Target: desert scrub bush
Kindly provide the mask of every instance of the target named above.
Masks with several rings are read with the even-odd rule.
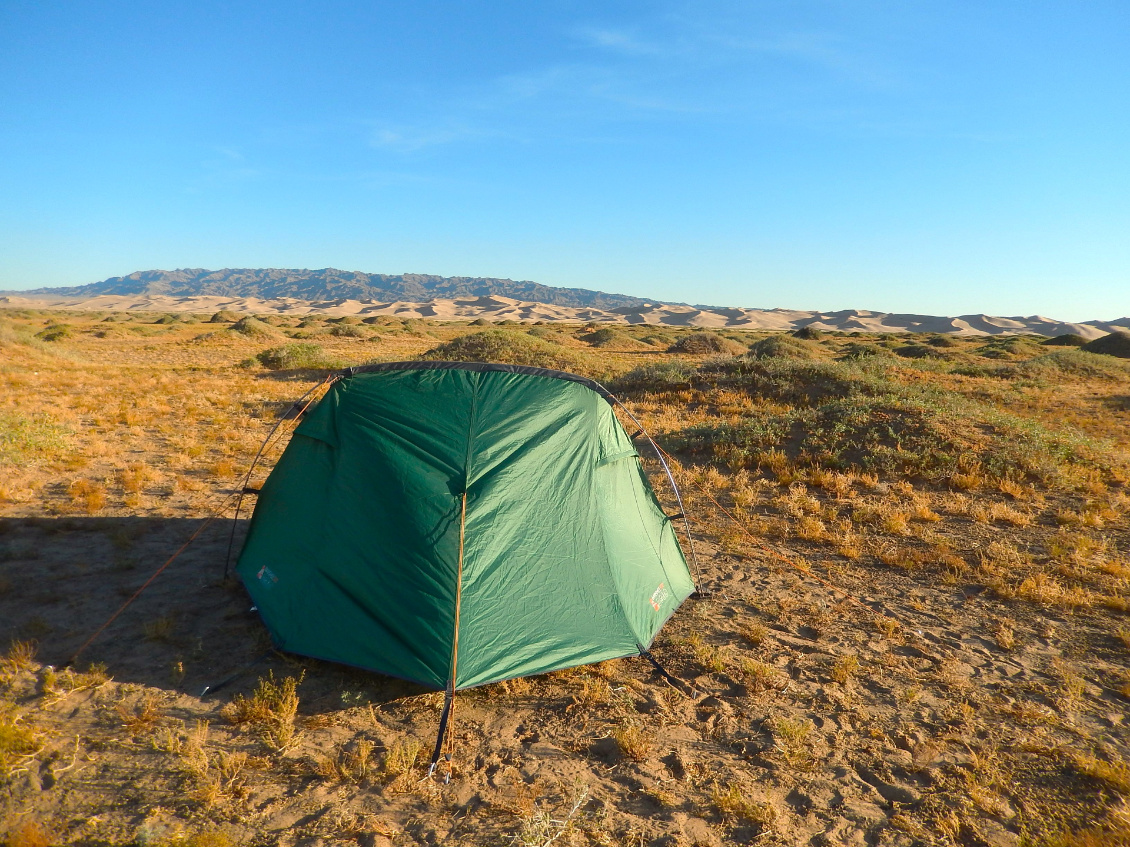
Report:
[[[55,840],[51,831],[33,818],[29,818],[22,821],[11,829],[2,842],[3,847],[50,847]]]
[[[35,657],[37,650],[36,642],[15,640],[12,643],[8,651],[0,660],[0,683],[6,682],[23,671],[32,670],[35,666]]]
[[[16,412],[0,411],[0,467],[7,465],[25,465],[35,462],[57,458],[70,444],[71,430],[48,414],[38,413],[27,415]]]
[[[834,662],[831,668],[830,674],[833,680],[841,685],[847,685],[857,676],[859,669],[859,663],[858,658],[854,655],[848,654],[840,657]]]
[[[549,368],[567,371],[585,371],[585,361],[559,345],[532,336],[522,331],[496,329],[461,336],[432,348],[418,358],[426,360],[490,362]]]
[[[627,336],[621,331],[615,328],[609,327],[602,327],[591,332],[583,334],[578,338],[593,347],[601,347],[616,344],[623,344],[629,341],[635,341]]]
[[[368,329],[364,327],[350,324],[339,324],[332,327],[329,334],[334,337],[345,338],[367,339],[373,337]]]
[[[777,818],[776,808],[770,803],[757,801],[748,796],[743,787],[735,782],[723,787],[715,783],[712,789],[712,804],[720,816],[727,820],[743,821],[763,831],[770,829]]]
[[[653,740],[650,734],[636,723],[632,722],[624,722],[617,727],[613,734],[618,750],[623,757],[632,761],[643,761],[647,759],[653,748]]]
[[[65,340],[74,336],[74,328],[66,324],[52,324],[36,334],[35,337],[46,342],[55,342]]]
[[[1106,761],[1089,754],[1072,754],[1071,763],[1079,773],[1096,781],[1124,796],[1130,796],[1130,764],[1123,760]]]
[[[699,370],[688,362],[676,361],[650,364],[639,367],[612,380],[607,386],[615,393],[638,394],[669,392],[689,387]]]
[[[1130,359],[1130,330],[1116,328],[1106,335],[1086,343],[1081,349],[1088,352],[1126,359]]]
[[[813,762],[812,739],[813,723],[806,719],[780,717],[773,720],[772,727],[775,748],[779,751],[786,763],[795,768],[807,767]]]
[[[679,385],[661,370],[638,369],[613,382],[612,390],[625,395],[649,395],[652,401],[693,399],[708,407],[719,393],[742,392],[756,401],[737,417],[688,426],[676,435],[677,446],[723,461],[733,470],[763,467],[767,456],[778,454],[790,468],[823,468],[898,477],[947,478],[977,486],[990,479],[1031,480],[1068,487],[1083,470],[1112,475],[1125,472],[1127,463],[1112,446],[1068,430],[1055,430],[942,388],[898,382],[897,368],[871,360],[816,362],[738,357],[708,361],[691,372],[681,371]]]
[[[20,763],[40,749],[41,745],[38,734],[30,727],[21,721],[21,717],[13,712],[0,712],[0,784],[7,780]]]
[[[530,336],[552,343],[559,343],[567,337],[566,334],[557,329],[547,326],[534,326],[527,331]]]
[[[372,756],[375,747],[374,743],[366,739],[358,739],[352,747],[339,745],[332,754],[322,757],[315,765],[315,772],[327,781],[359,784],[365,781],[377,768]]]
[[[345,366],[342,361],[327,354],[321,346],[315,343],[305,342],[284,345],[267,349],[257,354],[255,358],[262,365],[271,370],[294,370],[309,369],[313,370],[336,369]]]
[[[250,698],[238,695],[220,711],[223,717],[233,724],[243,726],[249,725],[256,727],[267,746],[277,751],[283,751],[292,744],[295,734],[295,720],[299,703],[297,690],[302,678],[289,677],[277,682],[272,671],[267,678],[261,678],[255,691]]]
[[[76,692],[98,688],[112,680],[103,664],[91,664],[84,673],[68,668],[58,671],[50,666],[45,667],[41,673],[40,686],[46,703],[56,703]]]
[[[412,771],[423,749],[421,743],[415,739],[409,738],[396,741],[387,750],[381,764],[380,777],[385,782],[394,784],[411,776]]]
[[[734,355],[745,352],[745,348],[738,343],[712,332],[695,332],[681,337],[669,347],[667,352],[692,355],[723,354]]]
[[[87,479],[80,479],[71,483],[68,487],[68,493],[73,505],[91,514],[99,511],[106,506],[106,490],[104,485],[99,481]]]
[[[1130,362],[1113,357],[1077,349],[1069,349],[1036,357],[998,368],[993,375],[1001,378],[1012,379],[1041,379],[1050,382],[1061,382],[1070,379],[1090,379],[1121,382],[1130,379]]]
[[[279,333],[271,326],[265,322],[252,316],[248,316],[238,319],[228,330],[245,336],[249,338],[257,339],[276,338]]]
[[[767,337],[753,344],[749,350],[749,355],[754,358],[763,359],[779,358],[799,360],[808,360],[817,358],[819,348],[803,338],[784,334]]]

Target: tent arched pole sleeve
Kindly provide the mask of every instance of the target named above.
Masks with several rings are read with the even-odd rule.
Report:
[[[269,443],[282,425],[288,418],[284,415],[271,430],[262,443],[247,472],[243,485],[239,494],[233,519],[225,561],[223,579],[227,580],[230,570],[230,562],[243,499],[246,494],[254,470],[265,451]],[[331,374],[308,391],[292,405],[292,410],[316,392],[320,388],[329,386],[341,378],[341,374]],[[310,399],[298,411],[294,418],[299,419],[314,401]]]
[[[685,527],[694,567],[694,580],[697,588],[701,582],[700,569],[691,528],[682,497],[663,451],[643,425],[618,397],[604,389],[604,396],[612,403],[620,407],[648,440],[655,452],[657,458],[663,469],[675,495]]]

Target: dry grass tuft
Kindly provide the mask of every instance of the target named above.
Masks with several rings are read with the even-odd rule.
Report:
[[[50,830],[32,818],[23,821],[10,831],[3,842],[4,847],[50,847],[54,839]]]
[[[281,752],[289,748],[295,739],[295,719],[299,703],[297,688],[302,678],[289,677],[277,682],[272,671],[267,678],[260,679],[257,687],[250,699],[238,694],[220,713],[230,722],[237,725],[251,725],[258,729],[263,740],[271,749]]]
[[[758,827],[759,835],[770,831],[777,818],[777,810],[772,804],[751,799],[738,783],[732,782],[724,788],[716,783],[712,789],[712,803],[718,814],[727,820],[742,822]]]
[[[91,514],[101,511],[107,504],[106,490],[104,484],[98,481],[87,479],[80,479],[71,483],[68,489],[72,504]]]
[[[137,735],[152,732],[159,724],[164,716],[157,697],[148,693],[132,706],[118,703],[117,710],[122,726],[133,735]]]
[[[613,737],[622,756],[632,761],[645,761],[651,753],[654,746],[654,740],[651,734],[634,722],[624,722],[615,729]]]

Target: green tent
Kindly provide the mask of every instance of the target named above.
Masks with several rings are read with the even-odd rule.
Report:
[[[260,493],[237,569],[279,649],[369,669],[449,691],[645,652],[663,624],[695,588],[670,520],[661,508],[640,465],[637,452],[613,413],[610,394],[596,382],[558,371],[496,364],[402,361],[348,369],[303,420]]]

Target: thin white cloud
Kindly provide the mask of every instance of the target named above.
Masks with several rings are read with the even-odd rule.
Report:
[[[666,52],[664,47],[660,44],[642,39],[635,34],[624,30],[600,27],[583,27],[574,31],[574,35],[586,44],[617,53],[632,56],[655,56]]]
[[[374,128],[369,137],[370,144],[374,147],[387,149],[399,153],[413,153],[429,148],[445,146],[471,140],[478,140],[493,134],[484,130],[465,125],[438,127],[426,127],[406,125],[382,126]]]

